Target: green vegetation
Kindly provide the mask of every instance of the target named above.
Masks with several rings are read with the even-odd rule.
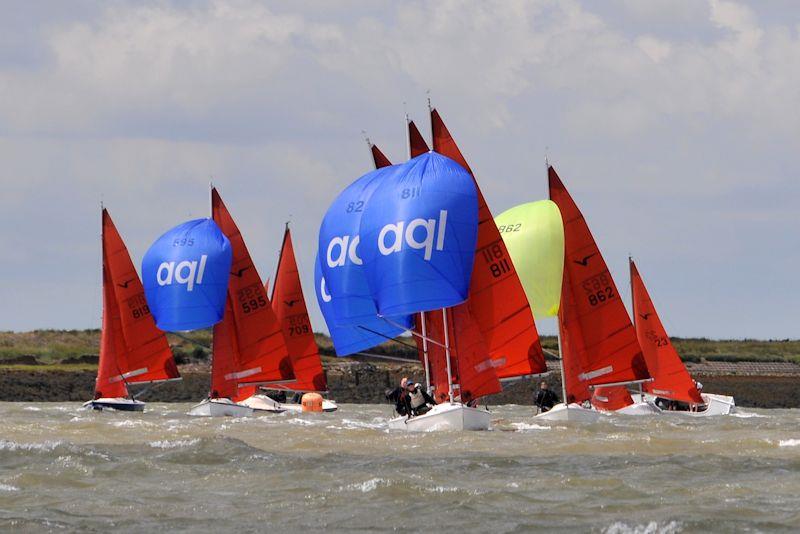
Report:
[[[68,370],[82,370],[94,368],[100,340],[100,330],[37,330],[29,332],[0,332],[0,364],[5,370],[16,367],[33,368],[44,363],[51,369]],[[702,360],[713,361],[800,362],[800,340],[713,340],[702,338],[674,338],[673,343],[685,361],[698,362]],[[210,353],[212,335],[210,329],[178,335],[169,333],[168,338],[179,363],[206,362]],[[417,356],[412,338],[399,338],[367,351],[371,353],[413,359]],[[335,357],[331,341],[325,334],[315,334],[323,357]],[[542,344],[545,349],[554,354],[558,352],[557,339],[553,336],[542,336]]]

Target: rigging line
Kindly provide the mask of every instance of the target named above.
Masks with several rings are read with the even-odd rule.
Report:
[[[169,332],[170,334],[175,336],[188,342],[207,349],[211,350],[213,348],[209,345],[207,345],[189,337],[184,335],[177,332]]]
[[[431,343],[442,348],[447,348],[446,345],[439,342],[431,338],[422,336],[422,334],[409,329],[409,333],[413,336],[415,336],[425,340],[429,343]],[[384,321],[393,326],[400,328],[405,328],[404,325],[395,322],[385,317],[380,316]],[[414,346],[415,350],[418,347]]]
[[[411,345],[411,344],[386,335],[382,333],[360,325],[356,326],[361,329],[384,338],[390,341],[393,341],[400,344],[410,348],[417,349],[416,345]]]

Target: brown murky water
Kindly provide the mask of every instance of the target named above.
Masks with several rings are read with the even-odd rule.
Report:
[[[391,530],[453,532],[591,531],[606,532],[795,531],[800,528],[800,410],[744,410],[736,416],[702,420],[662,417],[612,418],[596,424],[533,424],[528,407],[508,406],[494,408],[494,431],[479,433],[439,433],[410,435],[384,430],[389,407],[370,405],[343,405],[338,413],[314,415],[277,415],[240,419],[197,419],[183,415],[190,405],[154,403],[145,414],[83,412],[78,405],[0,403],[0,531],[226,531]]]

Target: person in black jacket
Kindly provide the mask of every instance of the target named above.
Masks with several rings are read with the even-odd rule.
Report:
[[[407,413],[413,416],[421,415],[428,412],[432,407],[436,405],[435,400],[424,390],[420,384],[417,384],[410,380],[406,385],[406,394],[404,397]]]
[[[560,401],[557,396],[553,391],[549,389],[549,384],[545,381],[540,382],[540,388],[536,395],[535,404],[539,409],[540,414],[548,411]]]
[[[400,386],[385,392],[386,399],[395,404],[395,411],[401,416],[409,414],[406,396],[407,398],[406,386],[409,378],[403,377],[400,383]]]

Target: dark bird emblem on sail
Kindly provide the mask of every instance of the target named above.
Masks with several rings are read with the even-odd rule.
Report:
[[[231,272],[231,274],[240,278],[241,278],[243,273],[248,269],[249,269],[249,266],[242,268],[235,272]]]
[[[647,312],[649,313],[639,314],[642,319],[647,320],[648,320],[649,316],[653,315],[652,314],[651,312]]]
[[[117,284],[120,287],[127,289],[130,282],[131,282],[134,280],[133,278],[128,280],[123,283]]]
[[[284,303],[289,307],[291,307],[299,300],[295,299],[294,300],[284,301]]]
[[[598,253],[593,253],[591,254],[586,256],[581,260],[574,260],[574,262],[585,267],[588,266],[588,260],[592,257],[596,255]]]

